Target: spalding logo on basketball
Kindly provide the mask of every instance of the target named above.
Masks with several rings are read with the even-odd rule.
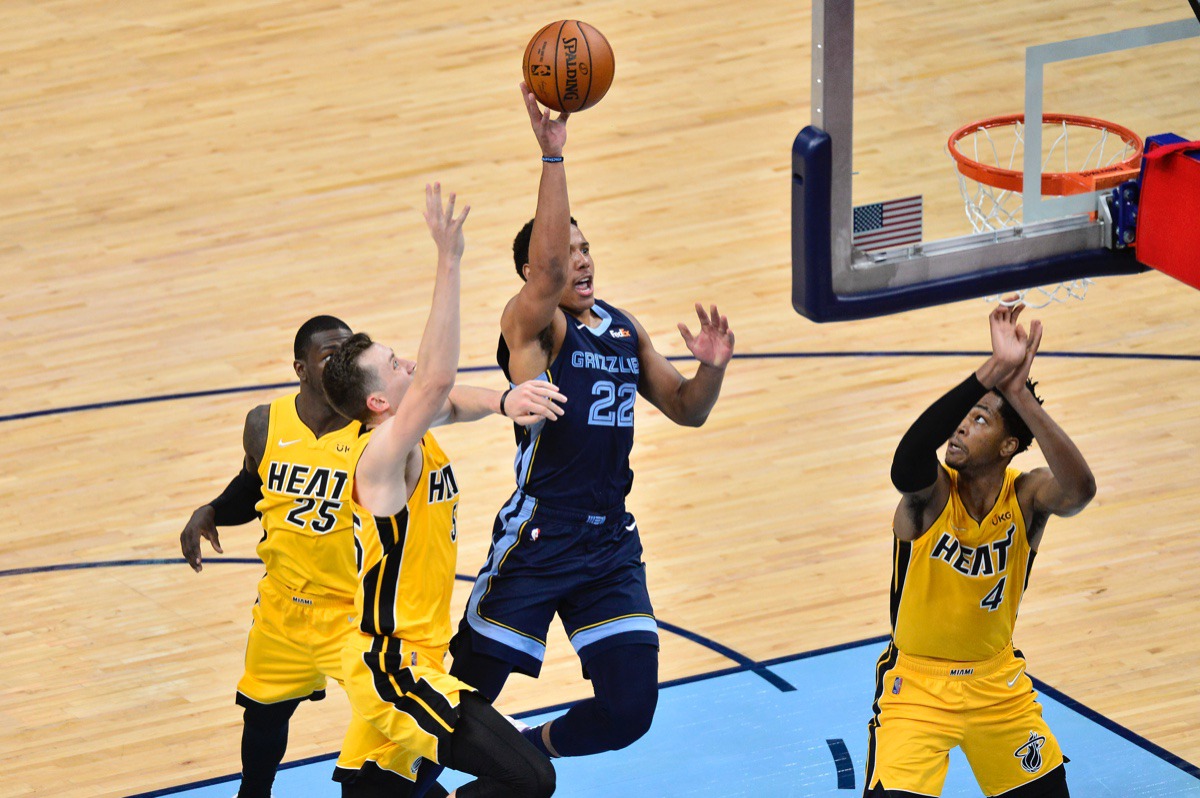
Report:
[[[526,84],[544,106],[560,112],[576,112],[593,106],[604,96],[611,84],[615,68],[613,52],[606,38],[590,24],[574,20],[561,20],[546,25],[531,39],[525,51],[523,69]]]

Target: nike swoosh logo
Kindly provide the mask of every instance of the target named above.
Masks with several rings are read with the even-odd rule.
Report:
[[[585,323],[577,323],[577,329],[581,330],[586,328],[589,326]]]
[[[1012,688],[1023,673],[1023,669],[1017,673],[1012,679],[1007,682],[1008,687]]]
[[[628,531],[633,531],[636,527],[637,526],[636,522],[626,526],[625,529]]]
[[[301,439],[298,439],[286,442],[281,439],[278,441],[278,445],[280,448],[284,448],[300,442],[301,442]]]

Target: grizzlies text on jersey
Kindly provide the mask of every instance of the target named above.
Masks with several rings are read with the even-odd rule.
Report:
[[[569,316],[560,353],[544,375],[570,398],[562,417],[551,423],[541,421],[531,427],[517,427],[516,481],[518,490],[549,504],[604,512],[622,507],[634,479],[628,460],[633,443],[634,406],[638,389],[640,369],[637,331],[629,318],[607,303],[597,300],[591,310],[603,320],[595,329]],[[509,351],[502,336],[496,357],[509,380]]]

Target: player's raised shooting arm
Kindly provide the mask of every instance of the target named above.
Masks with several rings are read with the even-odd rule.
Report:
[[[1018,413],[1034,435],[1049,467],[1032,471],[1024,475],[1018,485],[1018,491],[1030,497],[1033,513],[1069,516],[1079,513],[1096,494],[1096,482],[1088,463],[1072,439],[1049,415],[1027,385],[1031,366],[1041,342],[1042,330],[1040,321],[1031,322],[1024,361],[997,386],[1004,398]],[[1036,540],[1030,543],[1036,547]]]
[[[895,514],[893,528],[895,536],[902,540],[914,540],[925,532],[936,519],[949,497],[949,476],[938,460],[938,450],[954,433],[958,425],[976,403],[1014,370],[1025,356],[1025,345],[1016,322],[1022,308],[999,305],[989,314],[989,328],[992,345],[992,355],[964,381],[941,397],[922,413],[901,439],[895,452],[891,469],[891,481],[903,496]]]
[[[685,324],[678,324],[686,345],[700,363],[693,378],[685,378],[668,359],[655,349],[649,336],[638,320],[626,311],[622,311],[632,321],[638,336],[638,354],[640,366],[639,392],[673,422],[684,426],[699,427],[705,423],[719,396],[727,364],[732,357],[734,337],[727,320],[712,305],[711,316],[697,303],[696,309],[701,322],[701,331],[693,337]]]
[[[501,321],[502,331],[511,351],[518,353],[526,347],[539,346],[538,337],[554,321],[559,300],[567,283],[570,258],[570,212],[564,163],[561,159],[566,137],[566,113],[553,120],[549,112],[541,110],[533,94],[523,83],[521,89],[530,121],[540,146],[543,159],[537,206],[529,247],[528,264],[525,270],[525,283],[505,308]]]
[[[454,219],[455,194],[451,194],[444,210],[442,205],[440,184],[426,187],[426,219],[438,248],[438,258],[433,296],[429,314],[418,350],[417,363],[412,382],[392,415],[374,431],[357,467],[355,489],[356,496],[366,509],[378,515],[392,515],[402,508],[409,496],[404,476],[407,457],[441,412],[453,386],[457,371],[460,347],[460,266],[465,244],[462,228],[470,206]]]
[[[1010,401],[1033,433],[1049,467],[1035,470],[1025,475],[1020,489],[1029,492],[1035,513],[1047,513],[1060,516],[1072,516],[1081,511],[1094,498],[1097,488],[1095,478],[1083,455],[1074,442],[1031,395],[1024,391],[1026,398],[1019,395]]]

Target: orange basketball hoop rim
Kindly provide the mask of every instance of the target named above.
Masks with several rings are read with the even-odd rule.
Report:
[[[1143,153],[1143,141],[1137,134],[1123,126],[1093,117],[1047,113],[1042,116],[1043,125],[1073,126],[1092,129],[1119,137],[1131,153],[1119,162],[1076,172],[1043,172],[1042,177],[1042,196],[1065,196],[1112,188],[1138,174]],[[979,183],[1007,191],[1018,192],[1023,191],[1023,171],[982,163],[959,151],[957,144],[968,136],[983,131],[1011,126],[1019,128],[1024,124],[1024,114],[1010,114],[986,118],[960,127],[951,134],[947,144],[948,150],[963,175]]]

